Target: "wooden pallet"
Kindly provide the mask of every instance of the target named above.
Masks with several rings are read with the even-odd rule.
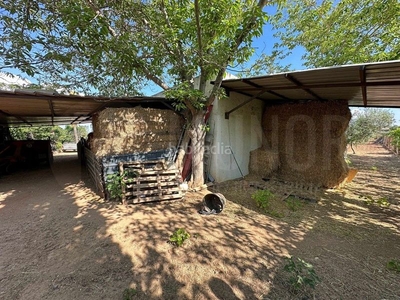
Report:
[[[179,171],[175,166],[169,167],[164,160],[158,160],[156,161],[132,162],[120,162],[119,165],[120,176],[122,177],[122,200],[124,204],[131,203],[140,203],[165,200],[182,199],[182,193],[179,186],[181,177]]]

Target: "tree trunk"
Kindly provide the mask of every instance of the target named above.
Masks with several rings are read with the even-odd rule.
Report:
[[[353,143],[350,143],[351,150],[353,151],[353,154],[357,154],[356,153],[353,147]]]
[[[201,186],[204,182],[204,156],[205,134],[206,136],[204,117],[204,111],[197,111],[195,115],[193,115],[192,121],[189,130],[189,134],[192,140],[192,187],[196,187]]]

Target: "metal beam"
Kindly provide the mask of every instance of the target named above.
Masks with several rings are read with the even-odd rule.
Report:
[[[361,82],[345,83],[330,83],[316,84],[297,86],[269,86],[268,89],[273,91],[282,90],[306,89],[319,88],[337,88],[356,87],[367,86],[365,87],[386,86],[400,86],[400,80],[394,80],[394,81],[372,82],[367,82],[364,84],[359,83]],[[252,88],[254,89],[251,88],[247,89],[240,89],[240,91],[255,91],[258,89]],[[223,87],[229,89],[233,92],[237,92],[234,88],[230,87]]]
[[[70,123],[71,125],[76,122],[79,118],[83,117],[84,116],[80,115],[76,118]]]
[[[55,113],[53,103],[51,99],[48,99],[49,109],[50,107],[51,115],[52,125],[54,125],[54,119]]]
[[[253,100],[258,98],[260,96],[266,92],[264,91],[262,91],[257,94],[253,96],[237,106],[230,110],[231,111],[225,112],[225,119],[229,119],[229,115],[233,112],[245,105]]]
[[[284,74],[285,78],[287,79],[306,92],[315,98],[322,101],[323,100],[325,100],[319,96],[314,92],[308,88],[304,87],[304,86],[301,82],[296,79],[291,75],[289,74]]]
[[[367,95],[366,80],[366,76],[365,65],[360,67],[359,71],[361,86],[363,101],[364,107],[367,107]]]
[[[286,97],[269,89],[264,88],[260,85],[256,84],[253,82],[247,79],[242,79],[241,81],[245,83],[258,89],[263,90],[266,92],[283,99],[286,100],[291,100]]]
[[[27,125],[32,126],[32,124],[26,121],[26,120],[19,116],[15,116],[5,112],[1,110],[0,109],[0,113],[6,116],[11,117],[18,119],[26,124],[29,124]]]

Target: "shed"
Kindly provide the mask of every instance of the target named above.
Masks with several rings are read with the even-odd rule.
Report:
[[[208,139],[213,148],[206,170],[217,182],[238,178],[249,173],[250,152],[264,146],[266,139],[262,124],[267,117],[263,115],[266,107],[285,110],[296,105],[311,103],[319,103],[334,107],[341,103],[353,107],[367,107],[400,108],[400,61],[383,62],[349,65],[290,72],[255,77],[223,80],[222,85],[228,94],[228,99],[219,99],[215,102],[210,120],[211,127]]]

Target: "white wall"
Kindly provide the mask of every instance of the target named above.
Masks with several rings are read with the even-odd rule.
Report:
[[[231,93],[229,98],[215,101],[212,113],[209,121],[210,129],[207,139],[211,142],[211,154],[209,172],[216,181],[220,182],[232,179],[240,178],[241,174],[232,154],[230,148],[232,149],[243,175],[247,175],[250,155],[250,151],[254,150],[262,146],[262,130],[261,123],[263,110],[264,106],[262,101],[258,100],[254,100],[230,114],[229,119],[225,119],[225,113],[245,101],[248,97],[235,93]]]

